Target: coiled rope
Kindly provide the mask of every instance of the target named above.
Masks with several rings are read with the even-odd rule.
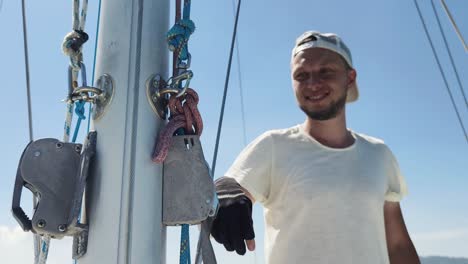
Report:
[[[183,128],[187,134],[201,135],[203,130],[203,124],[201,116],[197,107],[199,100],[197,93],[192,89],[188,88],[185,97],[184,103],[175,96],[171,96],[169,103],[169,108],[171,112],[171,119],[161,132],[154,151],[152,160],[157,163],[163,163],[167,156],[169,148],[171,144],[171,140],[175,132],[180,129]]]
[[[190,12],[191,0],[185,0],[184,2],[183,15],[182,19],[178,19],[173,27],[168,31],[166,36],[169,47],[170,50],[174,52],[178,52],[178,60],[187,60],[189,57],[188,47],[187,44],[191,35],[195,30],[195,26],[194,22],[190,18]]]

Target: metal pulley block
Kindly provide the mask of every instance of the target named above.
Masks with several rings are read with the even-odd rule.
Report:
[[[49,138],[36,140],[28,144],[21,157],[17,171],[12,204],[12,213],[24,231],[29,231],[41,235],[47,235],[53,238],[62,238],[66,236],[83,236],[82,232],[87,232],[87,226],[78,223],[78,217],[80,212],[84,190],[89,172],[90,164],[95,154],[97,132],[90,132],[83,150],[81,144],[65,143],[55,139]],[[39,199],[35,208],[31,220],[21,207],[21,196],[23,187],[27,188]]]
[[[208,165],[204,157],[200,140],[198,135],[184,135],[172,137],[171,144],[164,165],[163,192],[163,224],[168,225],[193,224],[198,224],[210,217],[215,215],[218,203],[215,193],[215,188]]]

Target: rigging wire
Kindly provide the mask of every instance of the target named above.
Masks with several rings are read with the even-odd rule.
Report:
[[[30,82],[29,60],[27,37],[26,12],[25,9],[25,0],[22,0],[22,11],[23,33],[24,54],[25,62],[26,83],[27,95],[28,114],[29,130],[29,138],[30,142],[33,141],[33,134],[32,113],[31,97]]]
[[[461,42],[464,47],[465,51],[468,51],[468,47],[459,29],[446,4],[444,0],[441,0],[441,2],[447,15],[453,26]]]
[[[241,115],[243,134],[243,142],[244,148],[247,144],[246,126],[245,111],[244,98],[243,93],[242,76],[240,58],[239,41],[239,37],[237,33],[235,40],[236,50],[237,67],[239,88],[240,97],[241,111]],[[253,259],[254,263],[258,263],[257,260],[257,251],[253,251]],[[235,13],[235,0],[232,0],[233,13],[234,11]]]
[[[101,0],[99,0],[98,5],[98,9],[96,27],[96,39],[95,39],[93,64],[92,73],[91,84],[94,85],[95,75],[96,66],[97,54],[98,41],[100,25],[101,5]],[[91,131],[90,130],[90,126],[91,114],[92,109],[91,104],[89,104],[88,111],[88,117],[87,132]]]
[[[431,38],[428,31],[423,17],[421,13],[421,11],[417,2],[417,0],[414,0],[415,5],[419,16],[421,21],[426,35],[430,44],[432,51],[437,63],[440,72],[442,76],[448,93],[452,103],[452,105],[456,113],[459,122],[464,134],[466,142],[467,141],[468,143],[468,136],[466,130],[464,126],[457,107],[454,100],[453,96],[448,84],[445,74],[443,70],[436,52]]]
[[[247,144],[246,128],[245,113],[244,101],[243,90],[242,80],[241,67],[240,60],[239,41],[239,37],[237,34],[235,42],[236,48],[237,67],[238,75],[239,91],[240,95],[241,113],[242,124],[243,134],[243,143],[245,147]],[[232,1],[233,12],[235,12],[235,1],[233,0]]]
[[[448,45],[444,31],[441,25],[438,13],[434,4],[434,0],[431,0],[432,9],[433,9],[438,25],[439,28],[444,41],[445,47],[449,56],[452,67],[456,76],[457,81],[462,95],[464,99],[466,109],[467,108],[468,110],[468,104],[467,100],[462,83],[459,76],[456,65],[455,64],[453,59],[452,54]]]
[[[229,82],[230,73],[234,48],[235,39],[236,39],[237,28],[240,10],[241,4],[241,0],[238,1],[238,2],[233,32],[232,38],[229,58],[227,70],[223,95],[222,103],[219,120],[215,147],[212,164],[211,169],[212,167],[212,173],[213,177],[215,174],[215,170],[218,150],[222,125],[224,114],[225,104],[227,95],[227,91]]]
[[[25,64],[26,86],[27,97],[28,115],[29,142],[32,142],[34,139],[33,133],[32,112],[30,81],[29,58],[27,36],[27,30],[25,0],[22,0],[22,13],[23,35],[23,40],[24,52]],[[41,239],[39,235],[34,235],[33,242],[34,240],[34,258],[36,264],[39,260],[40,245]],[[33,193],[33,207],[37,206],[38,199]],[[3,6],[3,0],[1,0],[0,5],[0,11]]]

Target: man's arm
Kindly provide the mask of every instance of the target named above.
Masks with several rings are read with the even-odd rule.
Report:
[[[241,186],[241,188],[249,199],[251,200],[252,204],[256,203],[255,202],[255,199],[253,197],[245,188]]]
[[[253,226],[252,214],[253,198],[236,180],[225,176],[218,179],[215,182],[216,191],[219,202],[217,215],[214,219],[210,232],[217,242],[224,245],[227,251],[235,251],[240,255],[244,255],[246,252],[246,247],[251,251],[255,249],[255,234]]]
[[[384,208],[384,214],[386,237],[388,252],[391,264],[420,264],[420,261],[418,255],[409,235],[406,228],[399,203],[397,202],[393,202],[385,201]]]

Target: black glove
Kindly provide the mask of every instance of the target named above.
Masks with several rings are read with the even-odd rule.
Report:
[[[235,251],[240,255],[244,255],[246,252],[246,246],[244,240],[250,240],[255,238],[255,234],[253,229],[252,210],[252,202],[246,195],[239,184],[234,179],[226,177],[221,177],[215,181],[216,189],[219,201],[219,206],[216,218],[214,219],[211,231],[211,234],[217,242],[223,244],[228,251]]]

